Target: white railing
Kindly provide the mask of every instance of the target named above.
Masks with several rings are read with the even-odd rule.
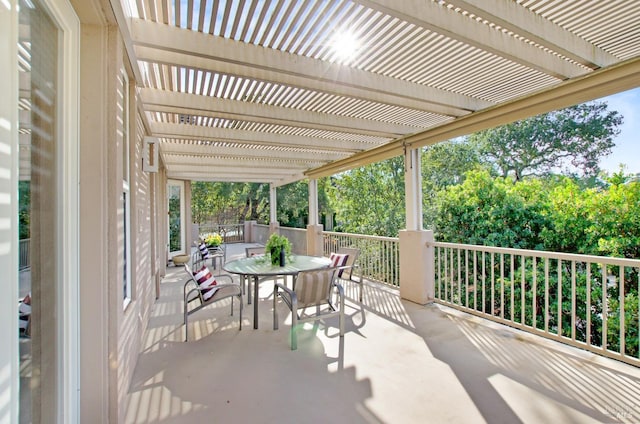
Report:
[[[638,338],[640,323],[638,311],[638,292],[640,288],[640,260],[468,245],[436,242],[431,244],[434,248],[435,274],[435,295],[437,302],[539,335],[573,345],[636,365],[640,365]]]
[[[399,286],[399,245],[398,238],[384,237],[332,232],[323,231],[323,250],[325,256],[329,256],[331,252],[337,252],[340,247],[354,247],[360,249],[360,254],[358,262],[364,278],[368,280],[388,284],[395,286]]]
[[[19,270],[22,270],[30,268],[30,238],[28,239],[23,239],[19,240]]]
[[[245,241],[244,230],[244,224],[215,224],[208,223],[204,224],[201,224],[199,228],[199,234],[216,233],[220,234],[223,238],[223,243],[240,243]]]

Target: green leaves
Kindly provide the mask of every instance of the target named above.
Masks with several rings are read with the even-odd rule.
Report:
[[[491,162],[502,176],[512,176],[517,181],[528,175],[545,175],[551,172],[575,167],[585,176],[595,176],[599,171],[598,162],[600,157],[611,153],[611,149],[614,145],[612,138],[620,132],[618,128],[622,123],[622,117],[617,111],[608,111],[606,103],[591,102],[548,113],[470,135],[469,140],[479,146],[480,155],[484,161]]]

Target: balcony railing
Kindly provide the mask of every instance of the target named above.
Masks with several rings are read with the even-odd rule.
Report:
[[[640,320],[638,312],[638,299],[640,260],[626,259],[469,245],[433,242],[435,261],[435,294],[437,302],[536,334],[563,342],[636,365],[640,365],[638,339]]]
[[[30,268],[30,239],[23,239],[19,241],[19,270],[24,270]]]
[[[200,225],[199,230],[199,234],[212,233],[216,233],[220,234],[223,238],[223,243],[240,243],[245,241],[244,230],[244,224],[212,224],[208,223]]]
[[[388,284],[394,286],[399,286],[399,243],[398,238],[372,236],[333,232],[325,232],[323,234],[323,249],[325,256],[329,256],[331,252],[337,252],[340,247],[354,247],[360,249],[360,255],[358,261],[363,277],[368,280]]]
[[[470,245],[435,242],[430,245],[434,248],[434,277],[436,302],[541,336],[572,345],[635,365],[640,366],[639,332],[640,326],[638,293],[640,289],[640,260]],[[326,256],[342,247],[355,247],[361,250],[359,262],[363,277],[367,280],[399,287],[399,239],[393,238],[324,231],[323,236],[323,252]],[[298,249],[303,249],[305,230],[280,228]],[[268,226],[264,226],[264,231],[268,233]]]

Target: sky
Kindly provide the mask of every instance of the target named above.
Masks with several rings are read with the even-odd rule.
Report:
[[[600,165],[602,169],[610,173],[617,172],[620,164],[626,165],[625,173],[640,173],[640,87],[632,90],[627,91],[599,99],[601,101],[606,101],[610,110],[614,110],[620,113],[623,117],[624,122],[620,128],[621,132],[614,140],[615,145],[612,154],[602,159]]]

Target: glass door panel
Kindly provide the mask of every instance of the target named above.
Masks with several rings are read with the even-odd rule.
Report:
[[[184,206],[184,183],[179,181],[169,181],[167,188],[168,198],[168,224],[169,256],[172,257],[178,254],[182,254],[186,253],[185,242]]]

